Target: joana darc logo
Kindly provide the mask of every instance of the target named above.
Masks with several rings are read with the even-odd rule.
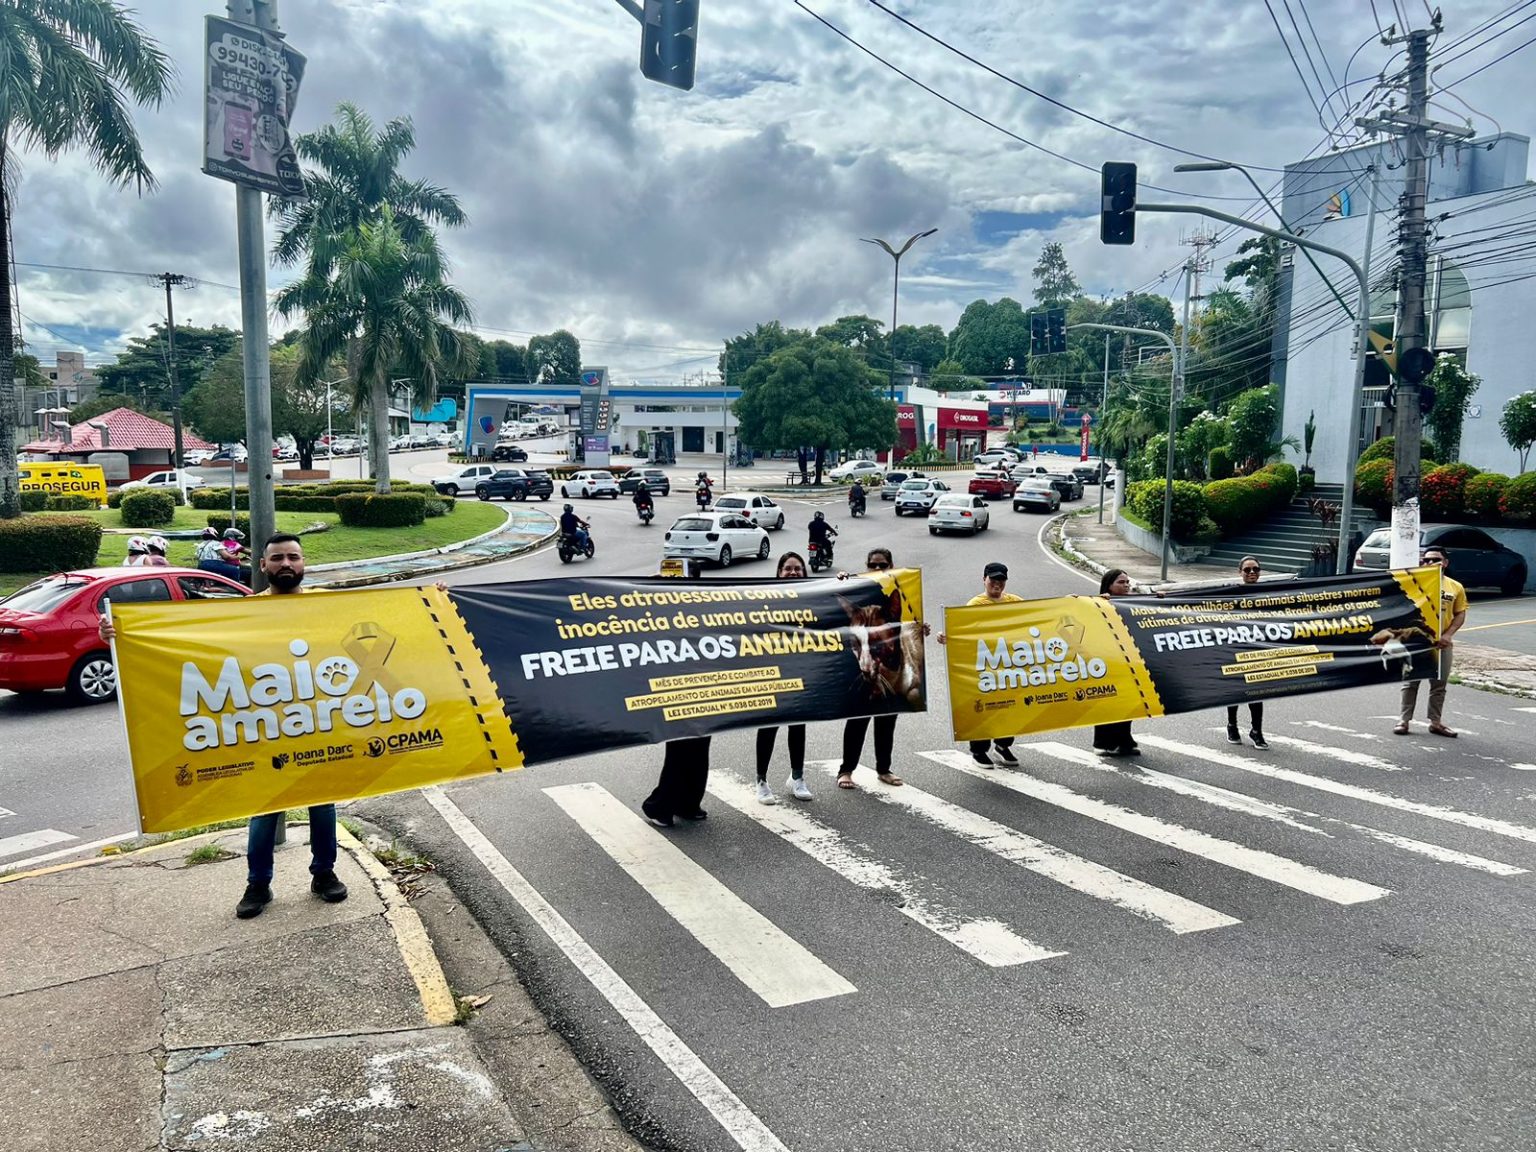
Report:
[[[999,637],[992,646],[984,639],[978,640],[975,668],[978,672],[978,692],[998,692],[1020,687],[1103,679],[1109,673],[1105,661],[1098,657],[1073,656],[1071,643],[1059,635],[1043,636],[1039,627],[1029,627],[1027,639],[1011,640]]]
[[[393,640],[384,647],[382,656],[374,656],[365,646],[357,648],[367,667],[347,655],[333,655],[311,661],[308,641],[294,638],[289,644],[290,663],[263,663],[247,669],[236,656],[226,657],[212,682],[192,660],[182,666],[179,711],[185,723],[184,747],[196,751],[333,731],[339,722],[348,728],[362,729],[399,720],[415,720],[425,712],[428,701],[423,690],[399,684],[383,667]]]

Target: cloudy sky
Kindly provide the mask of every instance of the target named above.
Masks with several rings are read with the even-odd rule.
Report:
[[[1142,217],[1135,248],[1103,248],[1097,238],[1098,165],[1108,159],[1138,161],[1142,180],[1227,209],[1246,210],[1253,199],[1240,176],[1174,174],[1179,148],[1272,169],[1327,147],[1327,134],[1382,71],[1401,67],[1400,49],[1379,44],[1376,19],[1427,24],[1424,0],[1271,0],[1294,64],[1263,0],[882,0],[917,31],[865,0],[702,0],[696,88],[677,92],[639,76],[639,25],[612,0],[282,0],[281,26],[309,62],[294,128],[311,131],[348,99],[380,121],[409,115],[419,143],[404,169],[458,194],[471,223],[444,236],[455,282],[471,297],[480,334],[517,341],[564,326],[581,338],[586,363],[610,365],[619,379],[668,379],[710,368],[720,341],[764,321],[813,326],[853,312],[890,317],[892,261],[861,236],[894,240],[937,226],[903,262],[901,321],[952,327],[967,302],[1009,295],[1028,301],[1032,267],[1044,242],[1059,240],[1086,291],[1098,296],[1154,287],[1181,255],[1189,220]],[[54,264],[127,273],[182,272],[202,282],[177,296],[178,321],[239,325],[233,186],[200,173],[203,16],[208,0],[139,0],[139,19],[177,63],[177,90],[167,105],[135,116],[160,188],[144,197],[105,185],[82,156],[24,157],[13,227],[26,341],[47,364],[58,349],[82,349],[97,364],[163,314],[163,293],[143,277],[34,268]],[[1445,0],[1439,119],[1529,134],[1536,125],[1536,44],[1458,84],[1457,80],[1536,35],[1536,2]],[[1136,140],[1023,90],[1011,81],[1155,142]]]

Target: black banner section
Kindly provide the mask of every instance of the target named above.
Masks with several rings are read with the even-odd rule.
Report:
[[[728,730],[926,709],[920,572],[900,570],[848,579],[699,581],[659,578],[569,579],[456,587],[449,592],[498,688],[525,762],[531,764],[612,749]]]

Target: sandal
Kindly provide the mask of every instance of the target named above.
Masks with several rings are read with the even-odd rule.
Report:
[[[1431,735],[1448,738],[1455,738],[1459,735],[1456,731],[1442,724],[1438,724],[1429,726],[1428,730]]]
[[[851,774],[839,774],[837,778],[837,787],[845,789],[854,789],[856,787]]]
[[[1408,735],[1410,731],[1409,724],[1398,724],[1392,730],[1394,734],[1401,735]]]
[[[877,774],[880,782],[889,786],[902,786],[904,783],[903,779],[889,772]]]

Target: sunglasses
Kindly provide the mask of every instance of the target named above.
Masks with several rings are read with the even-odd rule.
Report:
[[[1260,573],[1261,569],[1257,566],[1246,566],[1240,569],[1243,574],[1249,573]]]
[[[875,562],[868,565],[870,571],[882,571],[891,569],[892,565],[884,562]]]

